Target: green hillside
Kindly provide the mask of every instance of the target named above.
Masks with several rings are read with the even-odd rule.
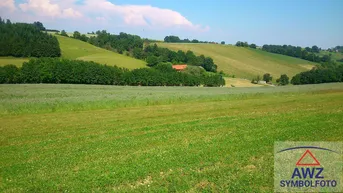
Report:
[[[57,35],[58,41],[60,42],[60,46],[62,51],[62,57],[69,59],[76,59],[88,61],[92,61],[97,62],[102,64],[115,65],[119,67],[123,67],[131,69],[141,68],[146,66],[144,61],[139,60],[123,55],[97,47],[85,42],[71,38],[61,36]]]
[[[71,38],[56,35],[60,44],[61,49],[62,53],[62,58],[70,59],[74,59],[97,62],[103,64],[111,65],[115,65],[119,67],[124,67],[130,69],[141,68],[146,66],[144,61],[139,60],[123,55],[103,49],[97,47],[85,42]],[[23,62],[30,60],[27,58],[2,57],[0,58],[0,64],[1,66],[9,64],[14,64],[18,66],[21,66]]]
[[[204,44],[193,44],[171,43],[158,43],[159,46],[166,47],[175,50],[185,50],[183,51],[192,50],[196,55],[204,54],[205,56],[209,56],[213,58],[215,63],[218,65],[218,71],[222,70],[226,73],[238,77],[245,78],[249,78],[253,77],[257,75],[262,75],[265,73],[269,73],[276,77],[280,76],[281,74],[285,74],[292,76],[302,71],[310,70],[315,64],[315,63],[300,59],[282,55],[265,52],[261,50],[226,45]]]

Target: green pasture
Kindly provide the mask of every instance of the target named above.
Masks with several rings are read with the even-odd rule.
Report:
[[[229,45],[207,44],[171,43],[158,43],[159,46],[166,47],[175,50],[175,51],[180,50],[186,51],[189,50],[193,51],[195,54],[200,55],[202,54],[213,58],[215,63],[218,65],[218,71],[222,71],[230,75],[234,75],[240,78],[246,78],[250,79],[258,75],[262,75],[266,73],[269,73],[276,78],[279,78],[281,74],[286,74],[291,77],[300,72],[309,70],[316,64],[308,61],[292,57],[267,52],[257,49],[246,48]]]
[[[0,57],[0,66],[4,66],[10,64],[11,64],[15,65],[19,67],[22,66],[23,62],[25,62],[29,61],[29,58],[23,58],[7,57]]]
[[[0,85],[0,192],[6,192],[273,192],[273,161],[274,141],[343,141],[343,84],[329,84],[298,86],[242,88],[164,87],[127,87],[84,85]]]
[[[140,68],[146,67],[145,62],[141,60],[139,60],[120,54],[97,47],[85,42],[71,38],[62,36],[56,35],[60,44],[62,52],[62,57],[69,59],[74,59],[97,62],[103,64],[111,65],[115,65],[119,67],[123,67],[131,69]]]

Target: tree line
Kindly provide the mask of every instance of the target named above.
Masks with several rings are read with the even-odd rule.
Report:
[[[89,61],[72,60],[56,58],[35,58],[37,59],[32,59],[28,62],[24,62],[22,66],[18,68],[14,65],[7,65],[0,68],[0,83],[51,83],[86,84],[116,85],[145,86],[197,86],[201,85],[208,86],[220,86],[225,84],[224,79],[220,75],[212,73],[199,74],[195,74],[178,72],[172,68],[171,64],[162,63],[152,68],[143,68],[130,71],[128,69],[104,65]]]
[[[289,45],[263,45],[262,50],[273,53],[275,53],[289,56],[299,58],[310,61],[319,63],[324,62],[330,62],[331,60],[331,56],[327,55],[321,56],[317,56],[319,55],[315,54],[320,52],[320,48],[316,46],[312,46],[312,48],[307,47],[303,49],[302,47]]]
[[[200,41],[196,39],[191,40],[187,39],[181,39],[177,36],[171,35],[170,36],[166,36],[164,39],[164,42],[169,43],[203,43],[218,44],[217,42],[209,41]],[[225,45],[225,42],[224,43]]]
[[[126,51],[129,52],[133,50],[135,48],[143,48],[143,41],[140,37],[140,36],[128,34],[122,32],[118,35],[108,33],[105,29],[101,31],[96,31],[96,36],[93,36],[88,39],[88,42],[93,45],[117,52],[121,54]]]
[[[329,83],[334,82],[343,82],[343,64],[338,64],[333,61],[329,61],[331,62],[323,63],[319,66],[315,67],[308,71],[302,72],[297,74],[291,79],[290,83],[294,85],[311,84]],[[257,83],[261,80],[263,80],[267,82],[267,83],[271,83],[273,77],[268,73],[265,73],[262,78],[258,76],[252,79],[252,83],[258,84]],[[276,81],[280,86],[289,84],[289,78],[286,74],[282,74]]]
[[[255,49],[257,48],[257,45],[255,44],[248,44],[248,42],[239,41],[237,42],[236,42],[235,46],[240,47],[249,47]]]
[[[327,49],[327,51],[332,52],[338,52],[343,53],[343,46],[335,46],[335,47]]]
[[[343,82],[343,65],[339,65],[339,66],[328,68],[318,67],[320,68],[314,68],[310,71],[302,72],[296,75],[292,78],[291,83],[295,85],[306,84],[318,84],[322,83],[339,82]]]
[[[61,52],[59,44],[57,38],[51,35],[41,31],[41,29],[45,29],[41,23],[28,24],[24,23],[13,23],[9,20],[4,20],[0,18],[0,56],[28,57],[57,57],[61,56]]]

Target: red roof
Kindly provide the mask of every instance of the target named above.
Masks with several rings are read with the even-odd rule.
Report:
[[[185,69],[187,66],[186,64],[181,64],[177,65],[173,65],[172,67],[176,70],[180,71]]]

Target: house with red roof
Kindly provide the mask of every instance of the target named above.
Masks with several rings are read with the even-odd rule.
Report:
[[[186,69],[187,68],[187,64],[179,64],[175,65],[172,65],[172,68],[178,71],[182,71]]]

